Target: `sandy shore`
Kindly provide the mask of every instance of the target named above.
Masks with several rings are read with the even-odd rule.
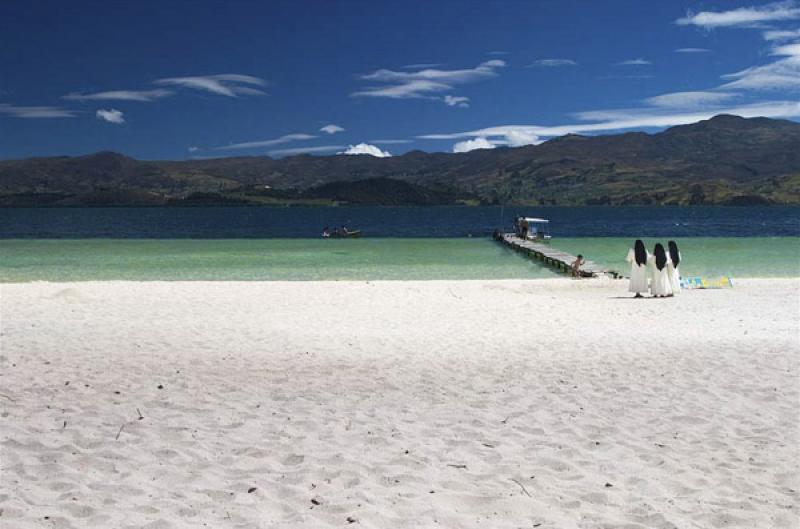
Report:
[[[555,280],[527,281],[188,283],[41,283],[0,285],[0,425],[0,526],[13,528],[352,527],[633,528],[798,527],[800,280],[741,280],[733,290],[685,292],[672,300],[628,300],[625,282]]]

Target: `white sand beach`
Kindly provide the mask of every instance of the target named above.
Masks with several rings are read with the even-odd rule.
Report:
[[[800,279],[740,280],[733,289],[685,292],[673,299],[629,299],[626,281],[553,279],[522,281],[339,282],[113,282],[0,284],[0,526],[6,528],[360,527],[379,528],[796,528],[799,521]]]

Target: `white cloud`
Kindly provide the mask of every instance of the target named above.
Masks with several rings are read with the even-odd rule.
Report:
[[[15,106],[8,104],[0,104],[0,114],[5,114],[12,117],[29,119],[50,118],[70,118],[78,116],[76,111],[58,107],[44,106]]]
[[[361,91],[352,93],[350,97],[380,97],[396,99],[419,98],[429,98],[436,99],[429,94],[444,91],[452,88],[453,86],[443,83],[425,80],[411,80],[399,84],[381,87],[371,87]]]
[[[715,12],[711,11],[704,11],[697,13],[687,12],[687,16],[674,22],[679,25],[694,25],[709,29],[721,27],[751,27],[766,22],[796,19],[800,18],[800,9],[796,1],[790,0],[767,4],[762,6],[744,7],[726,11]]]
[[[107,122],[115,124],[124,124],[125,120],[122,112],[118,110],[114,109],[100,109],[96,111],[96,117]]]
[[[336,154],[345,155],[369,155],[380,158],[385,157],[389,157],[393,156],[387,151],[384,151],[374,145],[363,143],[355,145],[349,145],[347,149]]]
[[[719,87],[720,89],[767,90],[792,89],[800,88],[800,56],[790,56],[764,65],[751,67],[741,71],[725,75],[722,78],[732,80]],[[791,51],[787,48],[786,52]]]
[[[569,59],[541,59],[533,62],[529,67],[547,67],[570,66],[574,66],[578,64],[576,61]]]
[[[74,101],[111,100],[149,102],[166,97],[174,93],[164,89],[155,89],[153,90],[140,91],[124,90],[109,91],[87,94],[75,93],[75,92],[62,96],[62,99]]]
[[[469,107],[469,102],[470,98],[461,96],[446,95],[444,98],[444,102],[449,106],[455,106],[465,108]]]
[[[418,98],[438,99],[445,100],[435,94],[450,90],[456,85],[468,83],[495,77],[498,69],[507,65],[503,60],[495,59],[481,63],[473,69],[450,70],[444,70],[428,68],[410,72],[406,72],[383,69],[361,76],[362,80],[380,84],[375,86],[369,86],[359,91],[352,93],[350,97],[380,97],[397,99]]]
[[[479,149],[495,149],[495,144],[482,137],[478,137],[476,138],[459,142],[453,145],[452,152],[455,153],[463,153]]]
[[[800,42],[788,44],[775,47],[772,51],[770,55],[781,56],[785,56],[789,57],[800,58]]]
[[[674,52],[679,53],[710,53],[711,51],[710,49],[702,48],[697,48],[690,47],[686,48],[683,48],[675,49]]]
[[[660,128],[688,124],[707,119],[719,114],[731,114],[745,117],[800,118],[800,102],[779,100],[731,107],[718,107],[710,110],[684,111],[677,112],[655,108],[640,108],[592,111],[576,113],[578,120],[590,122],[551,126],[529,125],[504,125],[463,132],[440,134],[428,134],[417,137],[423,139],[440,139],[483,138],[495,145],[510,144],[507,139],[514,136],[527,137],[550,138],[572,133],[596,133],[648,128]]]
[[[155,84],[162,85],[183,87],[208,92],[213,94],[231,97],[236,97],[239,95],[266,95],[263,91],[253,86],[262,87],[266,85],[266,81],[260,78],[248,75],[236,74],[218,74],[220,75],[179,77],[167,78],[156,80]]]
[[[535,145],[541,143],[543,140],[538,135],[531,131],[519,130],[510,130],[505,135],[505,144],[514,147],[529,145]]]
[[[739,96],[738,94],[723,92],[697,91],[688,91],[686,92],[674,92],[648,98],[645,102],[654,106],[672,108],[693,108],[719,104]]]
[[[768,41],[782,41],[789,40],[800,39],[800,28],[795,30],[769,30],[762,33],[763,38]]]
[[[265,147],[283,144],[295,141],[307,140],[316,138],[316,136],[303,133],[297,133],[293,134],[288,134],[275,139],[252,141],[248,142],[236,143],[218,147],[214,150],[230,150],[249,149]]]
[[[539,144],[543,141],[538,134],[527,128],[523,127],[507,127],[502,130],[494,130],[495,134],[489,134],[496,139],[490,140],[483,136],[478,136],[472,139],[456,143],[453,147],[453,152],[466,152],[477,149],[489,149],[498,146],[502,146],[519,147],[527,145],[535,145]]]
[[[652,63],[651,61],[641,58],[635,58],[637,59],[626,60],[615,64],[618,66],[632,66],[647,65],[651,65]]]
[[[324,132],[328,134],[336,134],[336,133],[345,131],[345,129],[344,128],[334,124],[329,124],[320,128],[320,132]]]
[[[195,152],[199,152],[201,149],[199,147],[195,146],[191,146],[187,148],[188,152],[194,153]]]
[[[293,148],[281,149],[269,151],[268,154],[274,156],[288,156],[300,154],[304,154],[321,153],[337,151],[346,147],[342,145],[324,145],[322,146],[317,146]]]

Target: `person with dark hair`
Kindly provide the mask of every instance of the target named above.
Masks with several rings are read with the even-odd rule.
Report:
[[[584,257],[579,253],[577,257],[571,264],[571,268],[572,276],[578,278],[582,277],[581,275],[580,268],[585,262]]]
[[[651,292],[654,297],[666,297],[672,295],[672,288],[668,266],[670,260],[665,251],[664,246],[660,243],[656,243],[653,254],[650,258],[651,274],[651,283],[650,288]]]
[[[642,240],[636,240],[633,248],[629,249],[626,261],[631,264],[629,291],[635,294],[635,298],[641,298],[643,293],[648,292],[647,264],[650,256],[646,250]]]
[[[680,293],[680,274],[678,269],[681,259],[677,244],[672,240],[668,242],[669,264],[668,264],[670,279],[673,295]]]

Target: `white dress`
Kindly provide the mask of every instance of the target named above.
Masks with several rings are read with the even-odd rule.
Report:
[[[643,265],[638,265],[636,262],[634,249],[630,249],[626,258],[626,261],[631,264],[629,291],[638,294],[643,294],[648,292],[648,290],[647,259]],[[648,260],[650,254],[646,254]]]
[[[667,266],[669,270],[670,276],[670,281],[673,294],[680,294],[680,278],[679,267],[674,265],[671,259],[668,256],[668,261]],[[680,253],[678,255],[679,260],[681,258]]]
[[[651,282],[650,289],[653,296],[667,296],[673,293],[671,281],[671,273],[669,269],[671,265],[670,259],[667,255],[667,262],[664,267],[660,270],[657,268],[655,255],[651,255],[648,260],[651,276]]]

